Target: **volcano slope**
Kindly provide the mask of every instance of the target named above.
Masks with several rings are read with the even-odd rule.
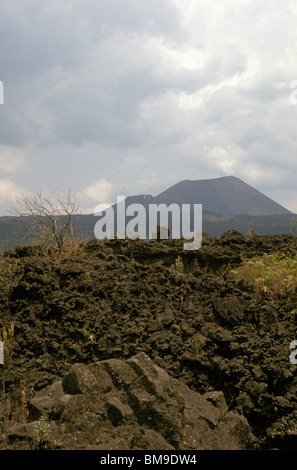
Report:
[[[297,447],[297,365],[290,360],[290,343],[296,338],[297,314],[296,292],[276,296],[257,287],[255,282],[234,280],[232,270],[241,263],[243,255],[248,258],[276,252],[296,257],[297,239],[292,235],[259,236],[252,234],[245,237],[236,231],[228,231],[218,239],[204,233],[202,247],[197,251],[184,251],[182,240],[149,241],[133,240],[90,241],[78,249],[59,253],[35,247],[19,247],[3,254],[1,259],[0,332],[4,347],[4,364],[0,366],[0,449],[161,449],[293,449]],[[201,433],[208,437],[204,442]]]

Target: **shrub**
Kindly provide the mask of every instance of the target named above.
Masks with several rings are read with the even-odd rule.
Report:
[[[48,442],[49,438],[50,426],[48,419],[45,415],[42,415],[39,420],[35,423],[34,427],[33,448],[41,450],[42,449],[46,449],[47,447]]]
[[[13,284],[17,282],[20,277],[22,273],[22,269],[18,260],[4,255],[4,253],[0,251],[0,289],[4,294],[8,294]]]
[[[272,295],[278,295],[282,296],[291,294],[294,295],[297,290],[297,257],[286,256],[284,253],[278,253],[268,254],[266,253],[262,256],[250,258],[244,258],[241,265],[230,271],[236,280],[244,280],[252,282],[256,285],[257,290],[268,293]]]
[[[48,196],[43,195],[41,191],[34,195],[22,195],[16,198],[16,206],[10,211],[12,215],[26,220],[29,224],[28,234],[23,234],[24,238],[32,237],[38,245],[49,247],[55,247],[60,250],[70,241],[76,238],[79,232],[77,224],[78,220],[78,214],[77,216],[78,207],[75,196],[74,198],[70,191],[63,191],[59,189],[54,191]]]
[[[184,272],[184,264],[182,261],[180,256],[178,256],[178,257],[175,261],[175,263],[171,265],[171,271],[175,278],[178,278],[182,276]]]

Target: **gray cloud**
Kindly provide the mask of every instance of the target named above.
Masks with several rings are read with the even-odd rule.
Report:
[[[138,0],[67,0],[60,2],[29,0],[11,1],[1,5],[0,26],[0,80],[4,82],[5,104],[0,106],[0,143],[23,152],[25,164],[8,175],[2,170],[0,177],[11,194],[21,187],[32,191],[57,185],[74,188],[80,194],[86,194],[86,188],[96,188],[97,182],[104,181],[110,195],[122,190],[128,192],[157,192],[183,178],[203,178],[234,174],[267,193],[297,212],[296,172],[297,168],[295,127],[297,107],[289,103],[290,81],[297,79],[296,55],[297,41],[296,25],[297,11],[294,1],[273,0],[269,2],[227,0],[223,3],[218,1],[151,0],[145,3]],[[0,167],[5,168],[4,156],[0,152]],[[0,209],[7,207],[2,196]]]

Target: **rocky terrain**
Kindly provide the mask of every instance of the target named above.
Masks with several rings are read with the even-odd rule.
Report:
[[[267,253],[280,252],[296,256],[297,240],[294,235],[243,235],[235,231],[228,231],[219,238],[204,234],[201,250],[184,252],[182,241],[107,240],[103,242],[91,241],[77,250],[60,254],[37,247],[21,247],[3,254],[0,300],[0,330],[5,348],[5,362],[0,367],[0,449],[57,449],[164,450],[279,449],[288,450],[297,448],[297,366],[290,361],[290,344],[296,337],[297,308],[296,293],[276,296],[256,288],[255,283],[235,280],[230,271],[241,262],[243,256],[250,257]]]

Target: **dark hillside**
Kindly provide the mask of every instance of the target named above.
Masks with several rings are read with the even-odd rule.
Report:
[[[292,235],[264,236],[250,235],[246,237],[233,230],[217,238],[204,234],[202,248],[195,252],[183,252],[182,241],[149,242],[124,240],[91,241],[75,253],[66,251],[59,256],[54,252],[43,252],[39,247],[23,247],[7,253],[1,258],[0,333],[6,332],[6,361],[0,368],[0,449],[26,449],[47,444],[50,448],[75,449],[212,449],[217,448],[294,449],[297,437],[296,365],[290,362],[290,342],[296,338],[296,291],[284,296],[258,290],[253,282],[235,281],[230,270],[241,263],[242,256],[250,257],[277,251],[293,258],[297,252],[296,238]],[[38,424],[42,415],[48,420],[49,434],[43,442],[36,440],[36,419]],[[183,402],[186,415],[179,408]]]

